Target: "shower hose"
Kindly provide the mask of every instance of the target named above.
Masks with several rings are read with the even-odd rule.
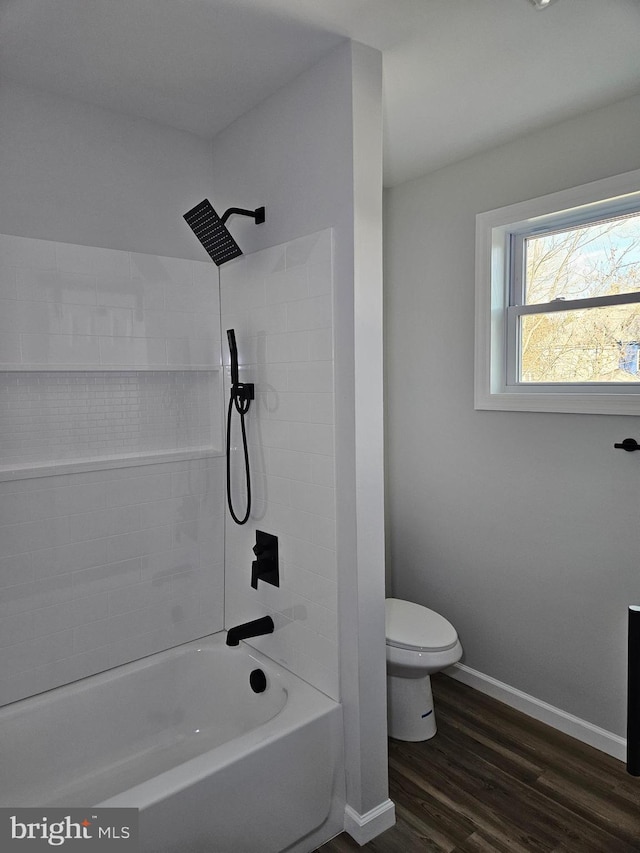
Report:
[[[248,411],[250,406],[250,400],[242,394],[240,385],[236,384],[231,389],[227,418],[226,466],[227,498],[229,511],[234,521],[239,525],[245,524],[249,518],[251,507],[251,497],[250,472],[248,450],[245,422],[245,415]],[[242,519],[234,511],[231,493],[231,423],[232,413],[234,406],[240,416],[240,420],[244,453],[247,499],[246,511]]]

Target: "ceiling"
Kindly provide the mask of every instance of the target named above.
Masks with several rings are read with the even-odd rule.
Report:
[[[328,53],[347,37],[381,49],[384,58],[385,184],[390,186],[431,171],[526,132],[640,92],[640,0],[560,0],[539,11],[527,0],[0,0],[0,78],[148,119],[210,137]]]

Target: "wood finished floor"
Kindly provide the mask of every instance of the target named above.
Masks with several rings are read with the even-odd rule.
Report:
[[[345,833],[322,846],[316,853],[347,853],[358,850],[376,853],[536,853],[629,853],[640,850],[640,779],[627,775],[624,764],[442,674],[432,678],[438,725],[437,736],[430,741],[413,744],[389,740],[390,796],[396,806],[396,825],[361,848]]]

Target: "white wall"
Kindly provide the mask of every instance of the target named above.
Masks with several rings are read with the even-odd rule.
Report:
[[[383,600],[382,474],[381,341],[376,339],[382,324],[379,304],[381,192],[381,56],[375,50],[347,43],[218,135],[214,142],[214,171],[212,203],[220,212],[230,205],[251,208],[266,204],[266,223],[257,226],[236,216],[228,223],[244,252],[255,252],[331,228],[333,235],[333,312],[334,318],[337,581],[340,655],[340,695],[344,706],[346,729],[347,799],[357,814],[365,814],[387,799],[385,658]],[[371,388],[375,417],[369,424],[368,445],[356,459],[356,425],[359,408],[355,393],[358,330],[363,328],[373,357],[365,362],[362,389]],[[364,548],[368,528],[358,519],[358,500],[362,498],[360,510],[377,533]],[[369,310],[359,319],[353,311],[358,300],[365,306],[367,286],[371,289]],[[368,256],[372,259],[368,278],[364,273]],[[310,569],[309,554],[300,568]],[[245,595],[252,597],[247,578]],[[363,411],[360,428],[367,429]]]
[[[203,259],[182,215],[207,194],[211,172],[211,142],[185,132],[3,81],[0,85],[0,185],[3,191],[0,212],[0,233],[159,255]]]
[[[465,651],[464,664],[617,735],[624,734],[626,707],[626,606],[640,597],[638,574],[640,478],[635,457],[613,450],[614,442],[639,432],[635,418],[621,417],[473,411],[474,297],[474,227],[477,213],[640,167],[640,98],[634,98],[567,121],[388,191],[386,213],[386,286],[388,523],[390,590],[441,612],[457,626]]]

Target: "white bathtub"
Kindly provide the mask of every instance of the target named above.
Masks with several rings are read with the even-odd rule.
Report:
[[[336,796],[340,800],[342,707],[243,643],[235,649],[224,645],[224,634],[217,634],[0,709],[0,806],[87,806],[139,808],[142,853],[273,853],[287,849],[308,850],[302,838],[335,834]],[[263,693],[254,693],[248,679],[253,669],[263,669],[268,685]]]

